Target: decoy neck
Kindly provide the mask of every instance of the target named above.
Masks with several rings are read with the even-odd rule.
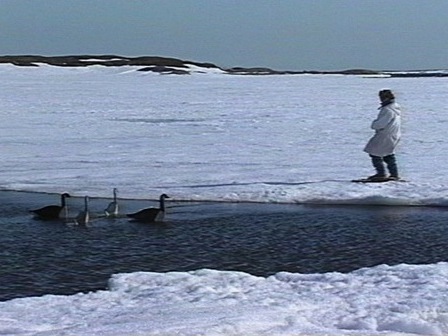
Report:
[[[165,199],[167,198],[171,198],[168,196],[169,195],[164,194],[160,195],[159,202],[160,205],[159,208],[161,211],[165,211]]]
[[[68,193],[64,193],[62,194],[61,195],[61,206],[62,208],[66,206],[66,199],[67,197],[71,197]]]
[[[84,225],[88,224],[90,216],[89,213],[88,205],[89,201],[89,197],[85,195],[84,200],[84,211],[81,211],[76,218],[76,223],[79,225]]]
[[[118,215],[118,209],[117,194],[118,190],[117,188],[113,188],[113,201],[109,203],[109,204],[105,210],[104,210],[107,217],[113,217]]]

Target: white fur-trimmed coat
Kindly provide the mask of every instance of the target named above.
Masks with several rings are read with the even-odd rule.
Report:
[[[395,149],[399,142],[401,137],[401,112],[400,107],[397,103],[393,102],[385,106],[381,107],[377,118],[372,122],[371,127],[375,132],[374,136],[370,139],[364,149],[364,151],[371,155],[382,157],[389,155],[394,154]]]

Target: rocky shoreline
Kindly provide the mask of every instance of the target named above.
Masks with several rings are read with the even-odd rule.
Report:
[[[167,74],[186,75],[191,73],[191,67],[219,70],[223,73],[233,75],[284,75],[307,74],[316,74],[329,75],[327,74],[378,76],[391,77],[448,77],[448,71],[440,70],[393,71],[379,71],[364,69],[351,69],[339,71],[281,71],[263,67],[244,68],[244,67],[223,68],[211,63],[206,63],[182,60],[174,58],[151,56],[128,57],[113,55],[81,55],[59,56],[21,55],[15,55],[13,56],[0,56],[0,64],[10,64],[23,67],[37,67],[41,64],[63,67],[84,67],[96,65],[108,67],[131,66],[141,66],[137,71],[152,72],[163,74]]]

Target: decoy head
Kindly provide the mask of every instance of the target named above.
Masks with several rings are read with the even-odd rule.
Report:
[[[67,197],[71,197],[70,194],[66,193],[63,193],[61,196],[65,198]]]
[[[162,194],[160,197],[160,199],[171,198],[166,194]]]

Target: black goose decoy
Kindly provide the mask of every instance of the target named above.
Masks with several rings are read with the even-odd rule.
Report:
[[[89,198],[90,197],[86,196],[84,198],[84,210],[79,212],[75,219],[76,224],[79,225],[87,225],[89,222],[90,217],[89,212],[88,201],[89,203]]]
[[[61,205],[51,205],[40,208],[41,209],[31,210],[31,211],[37,218],[47,220],[53,220],[60,219],[61,217],[61,213],[64,209],[65,214],[64,215],[65,219],[67,216],[67,211],[66,198],[71,196],[67,193],[63,193],[62,195],[61,193]]]
[[[117,194],[118,190],[119,189],[115,188],[113,190],[113,201],[109,203],[108,207],[104,210],[106,217],[112,218],[113,217],[117,217],[118,215],[118,209]]]
[[[149,208],[143,209],[135,213],[131,214],[127,214],[127,217],[131,217],[134,221],[150,223],[153,222],[159,222],[163,221],[165,213],[165,199],[170,198],[167,194],[162,194],[159,199],[159,208]]]

